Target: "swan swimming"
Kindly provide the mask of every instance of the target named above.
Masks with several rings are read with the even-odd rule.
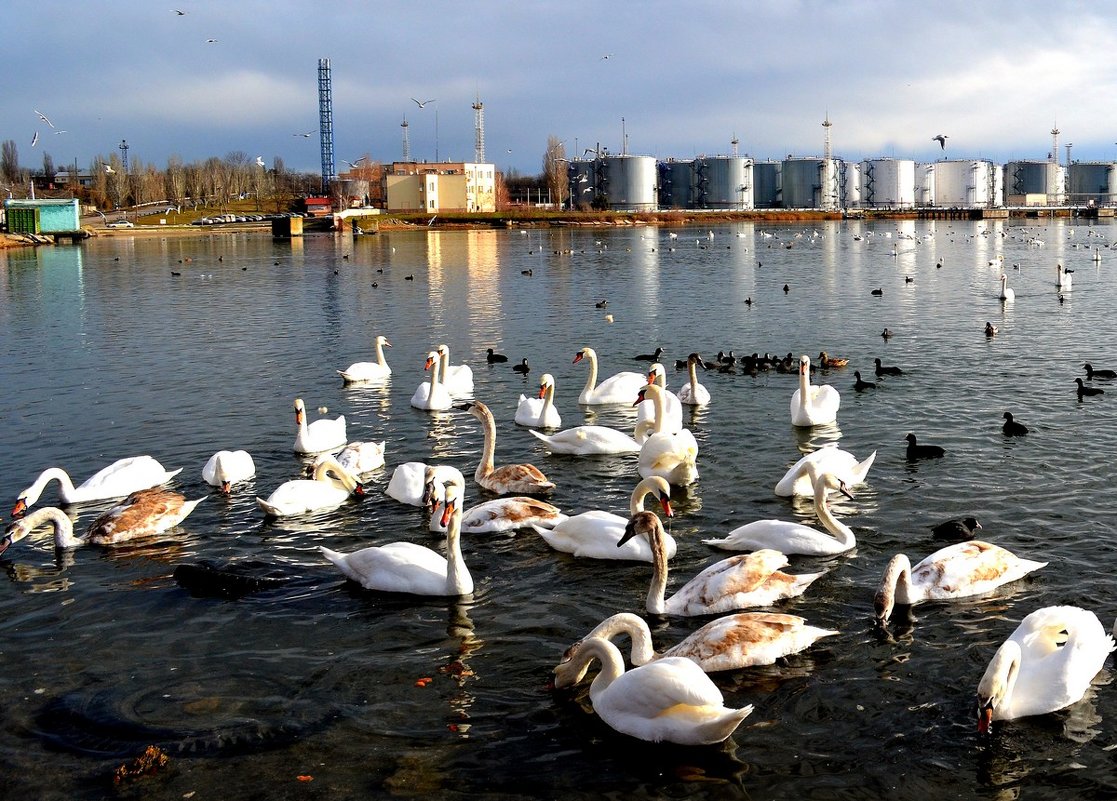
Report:
[[[640,389],[636,403],[649,399],[653,401],[655,413],[653,430],[641,445],[638,466],[638,473],[645,478],[655,475],[665,478],[670,484],[681,487],[691,484],[700,477],[696,464],[698,445],[692,433],[687,429],[672,433],[665,431],[664,415],[665,401],[663,391],[657,384],[650,384]]]
[[[810,498],[814,496],[814,482],[808,466],[814,464],[820,471],[831,473],[841,478],[849,488],[863,483],[877,455],[875,450],[865,459],[860,461],[850,452],[839,449],[836,443],[829,443],[800,458],[785,474],[776,485],[774,491],[776,495],[783,497],[801,496]]]
[[[530,398],[521,394],[519,400],[515,417],[515,424],[528,427],[561,428],[561,416],[553,404],[555,389],[554,376],[548,373],[541,376],[538,394],[537,398]]]
[[[231,451],[227,450],[221,450],[212,455],[203,468],[202,475],[204,481],[211,486],[219,487],[223,494],[230,494],[232,485],[252,478],[255,474],[255,466],[250,454],[244,450]]]
[[[644,500],[650,495],[660,502],[665,517],[673,517],[670,502],[670,486],[662,477],[654,476],[640,481],[630,497],[629,518],[599,510],[588,511],[573,516],[549,529],[533,526],[538,533],[553,549],[580,557],[620,560],[654,561],[651,546],[645,537],[634,537],[618,547],[630,517],[643,509]],[[666,559],[673,558],[678,548],[673,537],[665,531],[663,541]]]
[[[269,517],[284,517],[329,511],[338,508],[353,495],[364,495],[364,490],[355,477],[331,456],[319,461],[314,470],[314,478],[289,480],[277,487],[267,499],[256,497],[257,505]]]
[[[482,423],[484,438],[483,452],[475,473],[475,481],[484,488],[496,494],[535,494],[548,491],[556,487],[539,469],[530,464],[508,464],[497,468],[494,464],[496,429],[495,421],[491,412],[486,405],[477,400],[453,407],[460,410],[469,412]]]
[[[597,354],[592,348],[584,347],[574,357],[573,364],[586,359],[590,365],[586,383],[579,397],[579,403],[584,405],[623,404],[630,404],[642,386],[646,384],[646,377],[638,373],[627,371],[618,373],[597,384],[598,366]]]
[[[386,362],[383,350],[384,346],[391,348],[391,344],[384,335],[378,335],[375,340],[376,362],[360,362],[352,364],[345,370],[338,370],[345,384],[356,384],[387,380],[391,375],[391,368]]]
[[[691,353],[687,360],[688,382],[683,385],[678,394],[679,401],[683,404],[696,407],[706,406],[710,403],[711,397],[707,388],[699,383],[697,376],[697,365],[702,361],[698,353]]]
[[[344,416],[339,416],[335,419],[319,419],[308,425],[306,417],[305,405],[302,398],[295,398],[294,405],[296,415],[297,433],[294,445],[294,451],[299,454],[315,454],[340,449],[346,444],[346,421]]]
[[[803,353],[799,361],[799,388],[793,392],[790,403],[790,410],[792,425],[802,427],[830,424],[836,422],[837,414],[840,404],[840,393],[830,385],[811,386],[809,377],[810,371],[810,357]]]
[[[428,380],[421,383],[412,396],[410,404],[413,408],[429,411],[446,411],[453,407],[453,400],[449,392],[444,385],[440,383],[442,359],[436,351],[430,351],[427,356],[424,369],[429,370],[430,374]]]
[[[165,470],[158,461],[147,455],[120,459],[103,468],[76,487],[67,472],[55,466],[44,470],[29,487],[20,493],[11,513],[13,519],[37,502],[47,485],[55,479],[60,483],[59,495],[63,505],[67,505],[123,498],[138,490],[157,486],[167,482],[179,473],[182,468],[171,471]]]
[[[979,733],[987,733],[993,720],[1009,720],[1052,712],[1066,707],[1081,699],[1115,647],[1114,639],[1104,628],[1094,613],[1074,606],[1052,606],[1039,609],[1027,615],[1012,634],[997,650],[980,681],[977,689]]]
[[[667,433],[675,433],[683,429],[682,405],[679,396],[667,389],[665,369],[661,363],[656,362],[649,368],[647,380],[647,384],[654,384],[659,387],[664,399],[664,423],[662,430]],[[634,436],[640,442],[648,436],[645,432],[653,429],[657,415],[653,401],[649,398],[637,404],[637,421]]]
[[[646,741],[696,745],[712,744],[726,740],[754,708],[750,705],[739,709],[725,707],[722,693],[698,665],[684,657],[667,657],[625,672],[620,650],[608,640],[591,638],[582,641],[577,653],[554,668],[555,688],[571,687],[594,659],[600,660],[602,667],[590,686],[590,700],[596,714],[614,730]]]
[[[1013,289],[1007,286],[1007,274],[1002,274],[1000,279],[1001,285],[1001,291],[1000,289],[999,299],[1003,301],[1014,301],[1015,297],[1015,293]]]

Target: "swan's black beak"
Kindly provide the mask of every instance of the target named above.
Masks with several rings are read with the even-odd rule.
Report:
[[[839,486],[839,492],[846,497],[852,501],[855,497],[850,493],[846,484],[843,481]]]

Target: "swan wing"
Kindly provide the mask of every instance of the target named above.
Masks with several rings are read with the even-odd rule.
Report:
[[[749,666],[771,664],[780,658],[803,650],[822,637],[836,635],[837,631],[807,625],[805,619],[799,616],[764,612],[748,612],[724,616],[708,623],[675,646],[663,653],[665,657],[685,657],[695,662],[706,672],[736,669]]]
[[[342,554],[320,546],[321,553],[349,578],[359,583],[367,589],[429,595],[447,594],[447,562],[443,557],[428,548],[410,542],[395,542],[382,546],[370,547],[347,554]]]
[[[194,509],[198,502],[187,502],[183,495],[166,490],[152,488],[134,492],[123,501],[94,520],[88,529],[87,535],[90,542],[96,544],[111,544],[139,537],[160,533],[178,524]]]
[[[728,550],[751,551],[770,548],[789,555],[829,555],[837,552],[841,547],[836,539],[828,533],[799,523],[774,519],[749,522],[733,530],[722,539],[713,539],[703,540],[704,544]]]
[[[168,481],[180,472],[182,468],[168,472],[159,462],[149,455],[142,455],[118,460],[100,470],[74,489],[74,502],[101,500],[126,496],[138,490],[157,486]]]
[[[483,533],[488,532],[501,532],[535,525],[547,530],[568,519],[557,507],[539,500],[525,496],[495,499],[472,507],[463,513],[461,526],[462,531]]]
[[[911,571],[912,593],[925,600],[964,597],[986,593],[1006,583],[1016,580],[1047,564],[1019,558],[1002,547],[978,540],[972,540],[948,546],[930,555],[913,567]]]
[[[574,455],[599,455],[640,452],[641,445],[635,440],[622,432],[605,426],[591,425],[583,425],[560,431],[552,435],[545,435],[532,429],[531,433],[548,445],[553,452]]]
[[[333,509],[345,502],[349,498],[349,493],[324,481],[309,479],[297,479],[282,483],[266,500],[257,497],[258,506],[271,516],[289,516]]]

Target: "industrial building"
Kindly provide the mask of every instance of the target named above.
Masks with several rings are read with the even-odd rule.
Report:
[[[496,210],[495,165],[475,163],[438,163],[394,162],[385,174],[386,207],[389,212],[492,212]]]

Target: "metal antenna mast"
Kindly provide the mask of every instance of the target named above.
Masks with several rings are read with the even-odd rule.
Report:
[[[475,113],[475,163],[485,163],[484,113],[483,106],[478,94],[476,101],[472,106]]]
[[[409,139],[409,125],[405,117],[401,123],[402,133],[402,137],[403,153],[402,158],[403,162],[407,163],[411,162],[411,151]]]
[[[830,129],[832,125],[827,113],[822,125],[824,129],[824,160],[822,174],[822,207],[826,210],[832,210],[835,206],[832,194],[833,173],[831,138]]]
[[[330,59],[318,59],[318,78],[322,188],[323,193],[329,192],[331,181],[336,177],[332,109],[332,96]]]

